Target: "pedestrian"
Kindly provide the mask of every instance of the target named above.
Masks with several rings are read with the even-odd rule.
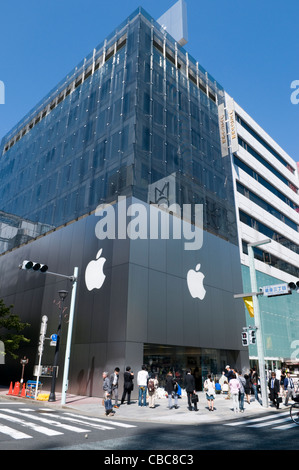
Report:
[[[285,396],[284,382],[286,377],[286,372],[284,369],[281,371],[280,382],[280,390],[281,396]]]
[[[222,374],[219,380],[219,384],[221,385],[221,390],[222,388],[224,383],[227,382],[227,378],[225,374],[225,371],[222,371]]]
[[[222,392],[224,395],[228,395],[229,390],[229,386],[227,381],[226,379],[222,386]]]
[[[239,371],[238,376],[238,380],[240,385],[239,394],[239,408],[240,412],[244,412],[244,401],[245,391],[246,381],[244,377],[243,378],[242,373],[243,372]]]
[[[192,374],[191,376],[191,371],[189,368],[186,372],[185,381],[185,389],[187,393],[188,404],[188,408],[191,412],[192,410],[192,396],[196,394],[195,385],[195,380],[193,376]],[[194,406],[194,410],[197,411],[198,411],[197,407],[197,403],[195,401]]]
[[[294,399],[296,396],[293,379],[291,378],[290,373],[291,372],[287,372],[287,376],[284,380],[284,389],[286,393],[285,394],[285,401],[284,405],[286,406],[288,405],[288,401],[290,396]]]
[[[225,368],[225,375],[229,386],[229,383],[232,377],[234,372],[233,371],[230,367],[228,364]],[[228,400],[232,397],[230,397],[230,388],[228,385],[228,392],[226,400],[227,398]]]
[[[278,400],[280,389],[280,384],[278,379],[276,379],[276,375],[275,372],[272,372],[271,377],[269,380],[268,385],[270,393],[270,399],[276,407],[278,410],[279,408],[279,400]]]
[[[229,365],[228,364],[225,368],[226,370],[225,375],[227,379],[228,384],[229,383],[231,379],[234,374],[232,369],[231,369]]]
[[[212,378],[210,373],[207,377],[207,378],[204,383],[204,389],[206,392],[206,398],[208,402],[208,405],[209,411],[214,411],[214,400],[215,388],[215,384]]]
[[[112,405],[111,394],[111,385],[108,372],[104,371],[102,374],[103,379],[103,383],[104,399],[105,412],[107,416],[111,414],[112,415],[114,414]]]
[[[246,398],[247,403],[250,404],[252,385],[251,380],[249,374],[245,374],[244,376],[245,380],[245,385],[244,387]]]
[[[221,394],[221,386],[219,382],[220,381],[216,381],[215,386],[215,393],[217,394]]]
[[[158,387],[158,382],[157,375],[153,376],[151,376],[148,380],[147,387],[149,399],[149,408],[155,408],[155,403],[156,391]]]
[[[107,396],[111,395],[111,385],[110,380],[108,376],[109,375],[107,371],[104,371],[102,374],[103,380],[103,384],[104,398],[107,398]]]
[[[133,384],[134,374],[132,371],[130,366],[126,366],[126,370],[124,373],[124,381],[123,392],[121,400],[121,404],[123,404],[127,394],[127,405],[130,405],[131,401],[131,393],[133,390],[134,385]]]
[[[240,386],[238,379],[237,379],[235,374],[232,374],[231,378],[229,382],[230,392],[232,397],[233,403],[234,412],[237,413],[239,410],[238,401]]]
[[[168,396],[168,409],[172,409],[173,406],[172,401],[174,398],[174,408],[177,409],[178,407],[178,396],[177,392],[178,390],[177,383],[172,374],[170,370],[166,376],[165,391],[167,392]]]
[[[146,406],[147,386],[149,375],[147,371],[146,365],[142,365],[142,367],[140,371],[139,371],[137,375],[138,395],[138,406]]]
[[[256,369],[256,367],[253,367],[250,371],[251,382],[252,384],[252,388],[254,392],[255,398],[258,402],[259,401],[258,394],[258,375]]]
[[[118,403],[118,390],[119,374],[120,370],[117,366],[114,370],[113,375],[112,373],[110,377],[111,389],[111,400],[114,396],[115,401],[114,408],[119,408]]]

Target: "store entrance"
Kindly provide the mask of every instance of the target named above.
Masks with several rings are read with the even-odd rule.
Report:
[[[187,370],[190,369],[195,378],[196,390],[203,391],[203,384],[208,374],[212,374],[215,380],[219,379],[227,364],[235,368],[237,353],[233,351],[229,351],[205,348],[198,348],[175,346],[158,345],[150,344],[144,344],[144,363],[148,368],[148,372],[157,375],[159,382],[159,386],[164,387],[166,375],[170,370],[178,381],[181,387],[184,387],[184,378]]]

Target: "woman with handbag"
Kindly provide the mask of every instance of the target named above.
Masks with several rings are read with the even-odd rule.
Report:
[[[214,400],[215,388],[215,384],[211,377],[210,373],[204,383],[204,389],[206,392],[206,398],[208,402],[209,411],[214,411]]]
[[[173,397],[174,399],[174,408],[177,409],[178,407],[178,397],[177,393],[178,387],[177,389],[177,384],[171,372],[168,372],[167,377],[166,375],[165,391],[167,392],[168,396],[168,405],[169,409],[173,409],[172,402]]]

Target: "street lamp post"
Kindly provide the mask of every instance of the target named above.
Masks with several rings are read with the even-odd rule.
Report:
[[[67,339],[65,357],[64,372],[63,376],[62,389],[62,393],[61,404],[66,404],[66,392],[68,388],[68,374],[69,370],[70,356],[72,336],[73,325],[75,306],[76,295],[77,285],[78,271],[78,267],[74,268],[73,280],[71,300],[70,309],[69,321]]]
[[[252,295],[253,303],[254,315],[254,319],[256,330],[257,350],[259,366],[262,403],[263,407],[268,407],[268,402],[267,387],[265,369],[264,349],[262,329],[261,321],[260,316],[259,299],[257,294]],[[272,239],[267,239],[257,242],[248,244],[249,267],[250,273],[251,289],[253,293],[257,293],[257,283],[255,266],[254,261],[254,255],[253,248],[265,244],[270,243]]]
[[[61,303],[59,313],[59,322],[57,332],[57,338],[55,350],[54,362],[53,367],[53,371],[51,385],[51,390],[48,401],[51,402],[56,401],[55,391],[56,383],[57,370],[59,354],[60,338],[62,322],[62,317],[63,307],[64,301],[68,294],[68,291],[62,290],[58,291],[60,297]]]
[[[70,280],[72,283],[72,292],[70,309],[69,322],[64,368],[62,391],[62,404],[65,404],[66,397],[66,393],[68,386],[68,374],[69,368],[72,333],[76,298],[76,294],[78,278],[78,267],[74,267],[74,272],[72,276],[57,273],[48,271],[48,266],[40,263],[24,260],[19,266],[20,269],[28,270],[39,271],[45,274],[63,278]],[[61,312],[60,317],[57,338],[55,356],[54,361],[51,391],[48,401],[55,401],[55,389],[57,369],[58,359],[61,324]],[[59,291],[59,292],[62,303],[69,292],[66,291]]]

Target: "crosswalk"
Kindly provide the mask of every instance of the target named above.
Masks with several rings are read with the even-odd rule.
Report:
[[[291,420],[290,414],[289,410],[288,411],[270,414],[262,417],[249,419],[244,419],[237,421],[226,423],[225,422],[225,426],[238,427],[247,426],[245,427],[257,428],[270,427],[276,430],[283,430],[290,429],[294,427],[298,427],[298,425]]]
[[[0,407],[0,434],[8,436],[13,439],[17,440],[26,439],[32,439],[38,433],[49,437],[58,436],[68,432],[87,434],[93,430],[108,431],[118,428],[132,428],[136,427],[135,425],[119,422],[109,418],[105,419],[91,417],[69,412],[53,413],[53,410],[44,408],[42,409],[22,408],[14,409],[7,407]]]

